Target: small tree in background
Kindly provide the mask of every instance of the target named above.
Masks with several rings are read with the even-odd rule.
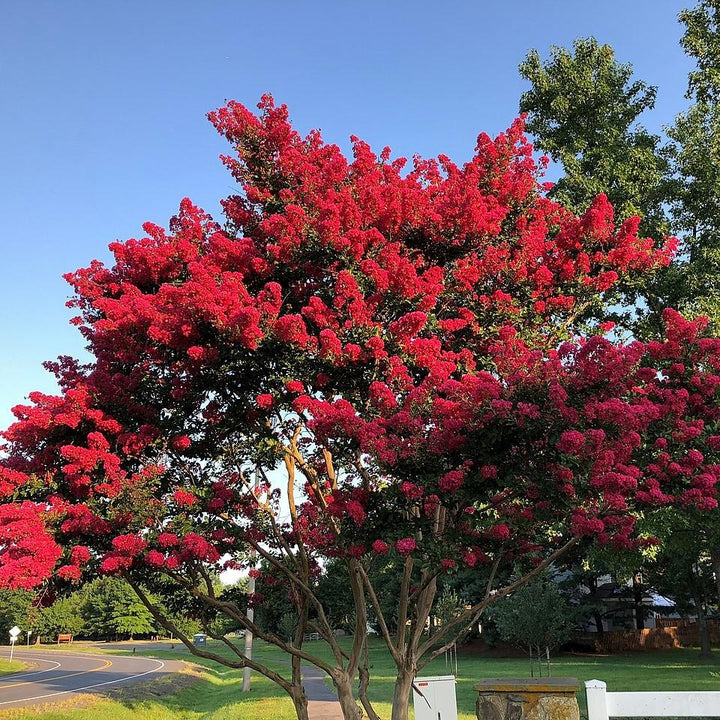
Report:
[[[277,630],[279,635],[289,643],[292,644],[296,634],[297,618],[295,613],[291,612],[286,612],[281,615],[277,624]]]
[[[550,577],[544,576],[534,580],[504,599],[492,608],[491,617],[502,639],[527,651],[530,659],[530,675],[535,677],[535,665],[537,661],[537,675],[542,676],[542,666],[545,661],[547,676],[551,675],[550,658],[550,651],[568,641],[575,623],[575,611],[560,593],[556,583]]]
[[[535,136],[537,147],[561,165],[565,173],[552,188],[549,194],[577,213],[586,211],[599,193],[606,193],[620,221],[636,215],[642,218],[642,231],[658,239],[668,232],[669,225],[663,209],[663,180],[668,164],[660,152],[660,138],[649,133],[638,121],[643,112],[654,107],[657,89],[633,77],[632,64],[617,62],[613,48],[591,37],[575,39],[572,49],[554,46],[545,62],[536,50],[531,50],[519,67],[520,75],[532,84],[519,100],[520,111],[528,114],[527,130]]]
[[[0,635],[6,643],[11,628],[16,625],[25,630],[35,628],[39,611],[34,604],[34,593],[24,590],[6,590],[0,589]]]
[[[129,585],[120,578],[100,578],[89,584],[82,593],[80,612],[85,621],[85,635],[107,639],[124,639],[143,634],[152,634],[156,631],[152,616]]]
[[[53,603],[43,608],[39,613],[36,633],[42,640],[53,642],[59,634],[71,634],[74,638],[81,634],[86,626],[82,615],[83,601],[79,593],[74,593],[69,596],[56,599]]]

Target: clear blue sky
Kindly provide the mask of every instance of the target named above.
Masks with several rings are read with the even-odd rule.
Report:
[[[165,224],[185,195],[216,214],[220,198],[232,191],[232,181],[216,157],[226,149],[204,116],[228,98],[254,105],[264,91],[289,105],[292,117],[301,132],[320,126],[326,139],[346,147],[349,134],[356,134],[378,147],[388,144],[399,155],[446,153],[460,162],[470,155],[478,131],[499,132],[513,120],[524,85],[516,67],[532,46],[545,55],[552,44],[569,45],[575,37],[593,35],[615,47],[619,60],[633,62],[637,77],[659,86],[657,109],[644,119],[646,126],[657,132],[685,107],[684,93],[689,63],[679,48],[678,11],[695,0],[481,0],[458,2],[405,1],[167,0],[104,2],[89,1],[9,0],[3,3],[0,51],[0,295],[3,352],[0,356],[0,427],[11,422],[10,408],[34,389],[49,391],[55,386],[40,364],[61,354],[81,354],[83,343],[77,331],[68,325],[68,288],[60,276],[97,258],[107,259],[107,243],[137,235],[144,220]]]

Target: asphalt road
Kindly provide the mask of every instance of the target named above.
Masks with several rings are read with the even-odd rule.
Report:
[[[181,663],[138,656],[103,655],[86,653],[65,653],[54,651],[31,650],[27,651],[18,649],[13,657],[32,665],[23,671],[0,677],[0,711],[25,706],[65,700],[75,693],[98,692],[140,682],[146,682],[178,670]]]

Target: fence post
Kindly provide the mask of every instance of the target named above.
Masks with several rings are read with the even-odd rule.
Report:
[[[606,683],[598,680],[585,681],[586,696],[588,715],[588,720],[609,720],[606,697]]]

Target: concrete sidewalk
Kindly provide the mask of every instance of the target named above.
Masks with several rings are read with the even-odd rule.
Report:
[[[342,712],[336,694],[325,685],[326,674],[314,666],[302,665],[302,673],[305,690],[308,700],[308,713],[311,720],[343,720]]]

